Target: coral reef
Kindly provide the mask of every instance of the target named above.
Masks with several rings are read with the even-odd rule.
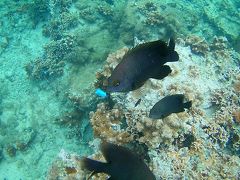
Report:
[[[47,1],[43,0],[34,0],[34,1],[28,4],[25,5],[28,6],[24,8],[29,9],[27,12],[29,13],[29,16],[33,24],[34,29],[41,21],[45,21],[50,15],[50,11],[49,2],[48,0]]]
[[[236,109],[238,110],[234,110],[233,113],[232,113],[234,118],[237,123],[240,123],[240,109]]]
[[[204,13],[207,20],[214,28],[218,29],[218,35],[223,35],[227,37],[231,42],[236,49],[236,50],[240,50],[239,49],[236,42],[238,39],[238,35],[239,37],[238,31],[235,27],[235,25],[240,16],[240,14],[235,12],[237,12],[237,11],[235,2],[227,1],[225,2],[219,1],[213,4],[211,3],[207,3],[207,6],[204,7]],[[232,13],[227,13],[228,11]]]
[[[17,153],[22,152],[23,152],[29,149],[34,140],[36,136],[37,132],[32,129],[33,128],[27,128],[29,129],[25,129],[21,132],[17,132],[19,135],[13,138],[12,139],[5,135],[6,138],[0,145],[3,146],[3,154],[4,154],[9,157],[13,157],[17,155]]]
[[[227,78],[230,83],[232,86],[214,91],[211,98],[211,102],[216,106],[216,112],[213,114],[212,119],[216,123],[215,128],[217,125],[219,130],[215,130],[214,134],[217,135],[216,140],[234,154],[238,155],[240,151],[239,142],[240,144],[239,136],[240,138],[239,127],[239,108],[240,104],[239,99],[239,92],[237,88],[236,87],[236,83],[238,83],[239,74],[239,70],[234,70],[236,71],[231,71],[231,76]],[[208,134],[212,134],[214,132],[210,131],[212,132]],[[222,130],[219,132],[220,128]],[[223,135],[223,131],[224,133],[226,135]]]
[[[114,12],[111,8],[112,7],[107,4],[103,4],[105,3],[102,4],[99,6],[97,8],[98,13],[102,16],[105,17],[109,18],[109,17],[113,16]]]
[[[91,179],[96,180],[104,180],[108,177],[106,174],[102,174],[98,173],[99,174],[93,174],[93,172],[89,172],[81,168],[81,164],[80,159],[81,161],[81,156],[74,154],[68,153],[63,149],[59,152],[58,156],[52,164],[48,172],[47,179],[48,180],[62,179],[65,180],[75,179],[84,180],[92,175]],[[96,153],[91,156],[92,159],[94,159],[105,162],[105,160],[102,154],[100,153]]]
[[[93,134],[91,126],[89,120],[89,115],[90,111],[94,110],[100,101],[94,94],[92,85],[87,86],[89,87],[84,87],[81,92],[76,91],[76,93],[74,89],[69,89],[69,90],[65,92],[63,99],[66,101],[67,105],[67,111],[64,112],[58,117],[54,120],[54,124],[56,124],[63,128],[67,129],[67,133],[65,133],[65,136],[70,139],[75,138],[78,140],[81,139],[82,142],[87,142],[93,139]]]
[[[74,108],[85,112],[90,111],[96,108],[96,104],[97,104],[101,101],[95,95],[93,91],[93,88],[90,84],[90,86],[85,88],[80,92],[75,92],[67,91],[65,95],[66,97],[71,103]]]
[[[192,55],[191,50],[189,46],[182,46],[187,44],[183,39],[179,39],[180,44],[175,46],[180,56],[180,60],[177,65],[169,63],[173,70],[170,76],[160,81],[152,79],[148,80],[140,89],[125,94],[111,93],[111,106],[108,99],[98,105],[96,112],[90,112],[90,122],[92,126],[95,138],[105,141],[109,141],[118,144],[125,144],[129,145],[133,144],[139,148],[140,146],[145,147],[143,153],[143,157],[148,163],[151,168],[158,179],[165,178],[183,178],[206,179],[212,177],[233,179],[239,178],[238,170],[240,166],[238,154],[239,154],[239,110],[238,90],[239,72],[234,66],[229,66],[224,63],[225,59],[218,59],[218,62],[212,62],[211,59],[215,59],[215,54],[209,51],[204,51],[205,56]],[[184,93],[187,100],[192,100],[193,106],[190,111],[177,114],[173,114],[163,119],[153,120],[148,117],[148,113],[153,105],[164,96],[176,93]],[[124,48],[108,55],[104,68],[96,73],[96,79],[95,86],[104,89],[106,80],[124,55],[128,50],[128,48]],[[210,49],[220,50],[222,46],[225,47],[226,53],[231,54],[231,50],[220,41],[215,40],[214,43],[209,45]],[[76,107],[81,107],[82,104],[88,104],[81,101],[81,96],[68,94],[70,99]],[[79,174],[75,167],[68,170],[74,174]],[[226,56],[229,63],[235,63],[231,56]],[[135,104],[141,97],[141,103],[135,108]],[[101,179],[107,178],[104,176],[92,178]],[[96,155],[96,159],[101,160],[102,157]],[[202,67],[203,62],[208,68]],[[226,89],[226,83],[231,86]],[[216,72],[216,67],[220,67]],[[130,146],[133,150],[135,146]],[[223,162],[228,162],[228,166]],[[99,148],[94,147],[95,151]],[[223,66],[218,66],[218,63]]]
[[[73,28],[77,27],[78,23],[78,18],[77,14],[68,12],[62,12],[58,17],[57,15],[56,19],[52,19],[49,23],[49,24],[44,26],[43,33],[46,37],[50,37],[54,39],[54,40],[58,40],[62,38],[67,30],[69,30]]]
[[[6,154],[10,156],[10,157],[14,157],[16,154],[16,148],[14,146],[10,145],[9,144],[6,148]]]
[[[44,47],[45,51],[45,56],[50,59],[58,61],[63,60],[66,55],[72,51],[72,48],[76,46],[75,37],[71,35],[64,35],[60,40],[52,41],[49,43]]]
[[[231,179],[238,179],[239,157],[235,156],[222,155],[218,152],[210,149],[209,145],[205,148],[204,144],[195,144],[196,147],[192,147],[192,149],[188,150],[185,147],[177,151],[171,150],[166,153],[162,153],[161,156],[157,156],[154,151],[149,152],[153,157],[153,164],[155,175],[159,178],[168,179],[166,178],[175,179],[184,177],[191,179],[206,179],[214,177],[217,179],[224,179],[222,178]],[[169,171],[175,172],[174,173],[168,174]],[[211,154],[207,155],[210,150]],[[170,166],[168,162],[172,162]],[[197,146],[200,145],[200,147]]]
[[[171,13],[166,13],[165,15],[164,11],[162,11],[156,3],[152,2],[144,2],[144,3],[140,5],[137,7],[138,11],[143,17],[141,18],[143,22],[146,26],[153,26],[151,27],[159,29],[157,30],[160,36],[163,38],[169,37],[177,33],[178,25],[177,21],[175,19]]]
[[[90,121],[93,128],[94,134],[95,137],[105,141],[108,141],[119,144],[124,144],[130,142],[132,139],[132,135],[123,128],[121,127],[124,126],[124,122],[123,115],[121,109],[116,107],[110,110],[108,110],[105,104],[99,104],[98,107],[97,111],[94,113],[90,113],[90,117],[91,119]]]
[[[45,45],[43,55],[35,60],[28,63],[25,68],[28,76],[33,80],[46,80],[55,78],[63,75],[65,56],[72,52],[72,49],[77,46],[75,38],[70,34],[66,33],[66,31],[76,27],[78,23],[77,22],[78,17],[75,12],[70,12],[69,9],[73,1],[63,0],[58,1],[52,0],[42,3],[41,4],[41,0],[37,0],[33,2],[32,11],[28,11],[33,17],[33,19],[37,19],[37,23],[36,20],[32,20],[37,24],[41,19],[41,17],[37,18],[34,13],[38,13],[40,10],[40,16],[44,16],[46,13],[51,14],[51,21],[44,25],[43,32],[44,35],[53,38],[49,43]],[[35,7],[37,10],[34,11]]]
[[[52,41],[49,43],[44,47],[45,51],[43,56],[26,64],[25,69],[27,73],[28,76],[33,80],[43,80],[52,79],[63,75],[65,63],[65,59],[64,58],[68,53],[72,52],[72,48],[75,46],[74,41],[74,37],[70,35],[65,35],[62,39],[54,41]]]
[[[203,55],[207,54],[207,53],[210,49],[209,50],[209,45],[207,43],[205,39],[201,39],[200,37],[194,36],[191,36],[187,37],[186,41],[186,45],[190,45],[191,49],[193,53]]]
[[[49,22],[48,20],[48,23],[44,25],[43,30],[43,35],[50,37],[54,40],[58,40],[61,39],[64,34],[68,30],[77,26],[77,19],[78,17],[76,13],[70,11],[69,9],[71,6],[73,2],[72,0],[49,0],[48,6],[50,10],[51,18]]]
[[[98,148],[92,146],[88,143],[93,137],[92,127],[96,137],[119,144],[125,144],[135,151],[139,151],[154,172],[158,179],[239,179],[240,130],[239,109],[240,80],[239,75],[240,56],[230,48],[233,48],[239,52],[239,3],[235,1],[188,1],[170,2],[153,0],[149,1],[120,1],[106,0],[102,1],[58,0],[33,0],[13,1],[1,0],[0,5],[0,53],[1,57],[0,90],[0,158],[1,162],[0,179],[7,179],[21,179],[43,179],[50,159],[61,148],[67,148],[82,155],[90,147],[98,152]],[[169,63],[173,71],[170,76],[161,81],[151,79],[139,90],[125,94],[112,94],[111,99],[102,100],[94,95],[94,87],[88,87],[92,80],[92,75],[101,64],[107,59],[106,64],[100,72],[96,74],[96,87],[104,88],[106,79],[129,48],[135,45],[137,41],[148,41],[158,39],[166,39],[170,36],[186,38],[177,40],[177,50],[180,54],[180,61],[176,64]],[[152,120],[148,118],[149,111],[156,101],[167,95],[175,93],[184,93],[188,99],[193,101],[193,106],[191,110],[180,114],[174,114],[164,119]],[[49,173],[52,179],[81,179],[85,173],[78,168],[78,155],[65,154],[55,163]],[[35,123],[36,128],[27,129],[30,123]],[[134,104],[141,98],[140,104],[135,109]],[[39,88],[37,83],[44,84],[46,88]],[[105,175],[100,175],[97,179],[106,179]],[[103,158],[95,153],[96,160]],[[115,51],[124,45],[129,47]],[[34,173],[30,167],[36,168]],[[88,115],[91,110],[90,117],[90,123]],[[21,177],[20,172],[26,177]]]
[[[48,172],[47,179],[48,180],[52,180],[61,179],[66,180],[75,179],[84,180],[86,176],[86,173],[81,169],[80,162],[80,158],[78,155],[74,154],[70,154],[65,151],[62,149],[59,154],[58,156],[51,166]]]
[[[220,59],[229,59],[230,54],[231,54],[228,49],[229,43],[226,37],[220,36],[221,37],[214,36],[213,40],[207,42],[205,39],[195,35],[190,35],[192,36],[188,36],[185,41],[185,45],[189,45],[190,46],[192,51],[194,54],[206,56],[207,55],[215,56],[215,58]],[[222,65],[221,61],[222,60],[215,62],[220,64],[218,65],[220,66]]]
[[[125,132],[132,137],[124,143],[134,142],[138,144],[145,144],[149,150],[148,153],[153,164],[152,168],[158,178],[168,178],[170,177],[167,169],[171,167],[171,176],[173,179],[186,177],[200,179],[214,176],[218,178],[238,178],[239,159],[237,155],[239,152],[239,137],[238,124],[236,120],[239,105],[237,88],[234,84],[238,82],[238,70],[223,63],[226,59],[219,59],[217,63],[222,64],[220,70],[215,72],[216,63],[206,62],[208,69],[202,68],[202,56],[192,56],[189,48],[177,46],[176,48],[180,55],[180,62],[176,65],[170,65],[173,70],[172,74],[161,81],[150,79],[138,90],[122,95],[115,93],[110,96],[116,104],[113,109],[103,104],[99,104],[96,112],[90,115],[92,124],[95,134],[102,139],[111,141],[122,144],[122,139],[113,138],[112,119],[112,111],[117,108],[120,111],[126,122],[125,126],[118,128],[118,133]],[[193,101],[193,108],[188,112],[173,114],[166,118],[155,120],[148,118],[148,114],[151,106],[153,106],[156,101],[167,94],[184,93],[186,98]],[[127,51],[127,49],[123,49],[109,55],[103,70],[97,73],[95,86],[104,88],[105,81],[113,69]],[[201,51],[207,59],[215,59],[215,54],[209,51],[220,50],[223,46],[227,54],[231,54],[231,50],[225,45],[226,41],[221,41],[222,37],[216,38],[211,45],[201,45],[198,47],[205,47]],[[227,75],[228,83],[233,86],[227,88],[225,86],[226,80],[222,80],[221,74],[223,71]],[[231,168],[227,169],[223,162],[227,160],[231,164]],[[134,105],[140,97],[142,99],[140,104],[136,108]],[[226,57],[229,63],[234,63],[233,59],[229,56]],[[188,75],[187,80],[183,81],[181,77]],[[184,42],[180,39],[179,41],[188,46],[188,42]],[[232,156],[225,152],[231,150]],[[214,170],[209,171],[208,169],[214,166]],[[211,74],[212,79],[208,78]],[[227,69],[230,73],[226,73]],[[207,154],[211,151],[211,155]]]
[[[183,124],[183,117],[188,115],[184,114],[183,114],[179,116],[173,115],[162,120],[153,121],[152,119],[148,118],[148,114],[145,112],[141,112],[141,110],[139,111],[129,111],[126,115],[127,122],[129,130],[134,137],[137,142],[146,144],[148,148],[158,148],[163,144],[167,145],[168,144],[172,144],[174,140],[174,138],[177,138],[181,133],[179,130],[183,127],[182,122]]]
[[[226,50],[228,48],[229,44],[229,43],[226,37],[220,36],[222,37],[217,37],[215,36],[212,41],[210,48],[213,52],[213,53],[216,57],[217,58],[223,58],[228,59],[229,57],[229,55]]]
[[[63,75],[64,70],[63,69],[65,63],[63,61],[57,62],[56,60],[48,59],[36,59],[36,60],[29,63],[25,66],[25,69],[29,78],[33,80],[45,80],[55,78],[60,76]]]

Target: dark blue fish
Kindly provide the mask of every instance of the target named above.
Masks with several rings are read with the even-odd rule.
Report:
[[[141,44],[132,49],[125,55],[120,63],[116,67],[113,71],[111,75],[108,79],[108,83],[106,89],[109,92],[126,92],[130,91],[135,90],[142,86],[148,78],[162,79],[167,76],[171,73],[170,67],[164,64],[167,62],[172,62],[180,60],[178,54],[175,50],[175,43],[173,39],[170,39],[168,46],[164,41],[160,40]]]
[[[164,118],[168,116],[173,113],[176,113],[183,112],[185,107],[186,108],[188,109],[192,106],[192,102],[190,101],[184,103],[184,95],[182,94],[177,94],[173,95],[170,95],[165,97],[156,103],[150,111],[149,117],[153,119],[157,119]]]
[[[141,102],[141,97],[140,100],[139,98],[137,102],[136,102],[134,107],[137,107]]]
[[[110,178],[107,180],[153,180],[157,179],[155,177],[148,167],[140,157],[126,148],[122,146],[115,145],[110,143],[102,143],[101,146],[101,151],[106,160],[106,162],[107,163],[94,160],[87,158],[83,158],[81,161],[82,168],[86,169],[94,173],[90,174],[92,175],[96,173],[104,173],[110,175]]]

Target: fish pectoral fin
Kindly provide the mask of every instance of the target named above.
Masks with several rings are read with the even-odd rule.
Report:
[[[189,101],[184,103],[184,108],[189,109],[190,109],[192,105],[192,101]]]
[[[161,66],[162,67],[156,69],[155,71],[151,71],[150,76],[150,78],[152,78],[160,80],[164,78],[169,75],[172,71],[170,67],[168,65],[165,65]]]
[[[89,158],[83,157],[82,159],[81,157],[80,164],[82,169],[85,169],[92,172],[93,174],[98,173],[106,172],[108,168],[107,165],[107,163],[99,161],[94,160]]]
[[[139,88],[144,85],[145,81],[141,81],[143,82],[135,82],[131,84],[131,89],[134,90],[138,89]]]

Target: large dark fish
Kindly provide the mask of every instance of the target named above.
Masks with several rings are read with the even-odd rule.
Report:
[[[104,162],[97,161],[87,158],[84,157],[81,161],[82,168],[86,169],[93,172],[92,175],[96,173],[105,173],[111,176],[108,180],[153,180],[157,179],[155,177],[148,167],[141,158],[134,153],[132,152],[128,149],[122,146],[115,145],[110,143],[102,143],[101,146],[101,151],[106,160],[106,163]]]
[[[184,95],[182,94],[176,94],[174,95],[170,95],[165,97],[156,103],[150,111],[149,117],[153,119],[157,119],[164,118],[173,113],[176,113],[183,112],[185,107],[186,108],[189,109],[193,103],[190,101],[184,103]]]
[[[172,62],[180,60],[178,54],[175,50],[175,43],[173,39],[170,39],[168,46],[164,41],[160,40],[141,44],[130,50],[128,52],[123,58],[121,62],[116,66],[111,75],[108,79],[108,84],[106,88],[107,92],[126,92],[131,91],[137,89],[142,86],[147,79],[152,78],[158,79],[162,79],[167,76],[171,71],[170,67],[166,65],[162,66],[167,62]]]

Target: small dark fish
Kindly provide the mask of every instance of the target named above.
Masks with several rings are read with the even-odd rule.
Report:
[[[150,111],[149,117],[153,119],[157,119],[164,118],[168,116],[173,113],[176,113],[183,112],[185,107],[186,108],[188,109],[192,106],[192,102],[190,101],[184,103],[184,95],[182,94],[177,94],[173,95],[170,95],[165,97],[159,101],[154,105]]]
[[[106,89],[109,92],[126,92],[130,91],[135,90],[142,86],[148,78],[162,79],[167,76],[171,73],[170,67],[164,64],[167,62],[174,62],[179,60],[178,54],[175,50],[175,43],[173,39],[170,39],[168,46],[164,41],[160,40],[141,44],[132,49],[125,55],[120,63],[116,67],[113,71],[111,75],[108,79],[108,83]]]
[[[140,100],[139,98],[137,102],[136,102],[134,107],[138,106],[141,102],[141,97]]]
[[[81,164],[82,168],[86,169],[93,172],[91,175],[95,174],[96,173],[105,173],[111,176],[108,180],[153,180],[157,179],[155,177],[148,167],[141,158],[134,153],[132,152],[128,149],[122,146],[115,145],[110,143],[102,143],[101,146],[101,151],[106,160],[106,164],[105,162],[96,161],[85,157],[81,160]]]

